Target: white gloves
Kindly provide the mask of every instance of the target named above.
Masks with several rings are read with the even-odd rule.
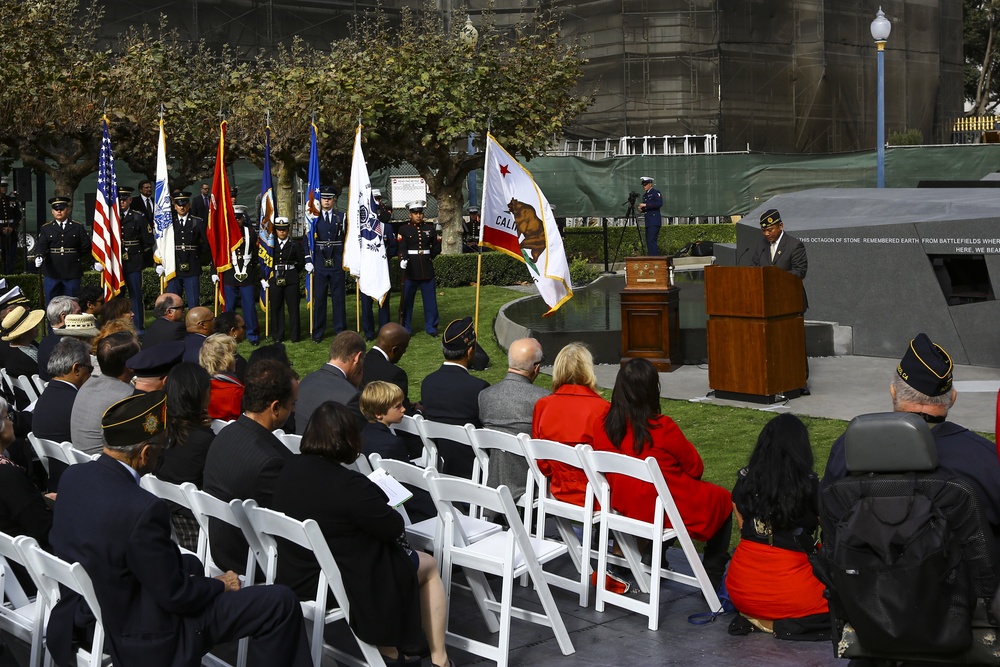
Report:
[[[98,262],[95,262],[94,266],[94,270],[98,272],[102,272],[104,268],[102,264]]]
[[[36,268],[38,268],[42,266],[43,262],[43,257],[39,256],[35,258],[35,264]]]
[[[400,265],[401,269],[406,269],[408,264],[408,259],[404,259],[400,261]]]
[[[212,274],[211,277],[212,281],[214,284],[218,284],[219,280],[219,278],[218,274]]]
[[[260,282],[263,289],[268,289],[269,285],[268,281],[264,279],[263,278]]]
[[[311,263],[306,263],[305,265],[305,269],[308,273],[312,273],[314,269],[314,265]]]
[[[165,272],[163,266],[158,264],[155,268],[156,273],[160,276],[163,276]]]

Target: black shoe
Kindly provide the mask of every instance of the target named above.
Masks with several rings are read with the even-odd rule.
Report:
[[[800,395],[803,396],[810,396],[811,392],[808,387],[805,387],[800,390]]]

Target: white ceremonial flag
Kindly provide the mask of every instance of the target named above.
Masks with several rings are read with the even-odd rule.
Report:
[[[511,255],[524,263],[541,296],[550,309],[545,315],[551,315],[573,295],[569,267],[564,248],[551,207],[529,173],[488,134],[485,161],[480,245],[488,246]]]
[[[372,197],[370,177],[363,153],[361,142],[362,125],[358,125],[356,134],[349,188],[349,201],[347,215],[347,230],[345,234],[343,268],[357,278],[360,291],[381,304],[391,287],[382,226],[376,215],[377,206]]]
[[[162,117],[160,122],[156,169],[156,182],[154,194],[154,232],[159,263],[163,266],[163,280],[168,281],[176,276],[174,231],[172,225],[172,217],[165,151],[165,135]]]

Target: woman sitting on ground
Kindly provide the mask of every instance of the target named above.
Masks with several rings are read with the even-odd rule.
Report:
[[[554,362],[552,383],[553,393],[538,400],[535,405],[532,424],[532,436],[574,446],[581,443],[589,444],[593,442],[592,427],[595,421],[606,414],[611,405],[597,393],[597,384],[592,353],[582,343],[570,343],[560,350]],[[552,495],[560,500],[583,506],[585,499],[587,480],[583,471],[554,461],[539,461],[539,469],[550,479],[549,488]]]
[[[211,377],[211,393],[208,411],[210,418],[228,421],[236,419],[242,414],[242,401],[245,387],[235,376],[237,343],[228,334],[218,333],[207,337],[203,344],[199,353],[199,361],[201,366],[206,369]]]
[[[747,466],[738,472],[732,498],[741,539],[733,555],[726,581],[731,600],[742,616],[759,629],[772,633],[776,619],[799,619],[806,623],[818,621],[819,629],[829,629],[828,605],[823,596],[824,585],[817,580],[795,533],[799,529],[810,544],[818,526],[818,477],[813,471],[813,456],[806,427],[799,418],[791,414],[782,414],[771,420],[761,432]],[[806,618],[821,614],[819,619]]]
[[[350,606],[350,625],[359,639],[377,646],[391,666],[409,663],[399,647],[419,644],[421,625],[435,666],[450,666],[445,645],[446,602],[444,590],[434,557],[399,544],[404,532],[404,520],[387,502],[386,494],[365,476],[340,464],[354,462],[361,451],[360,425],[348,407],[328,400],[314,411],[301,439],[300,454],[286,462],[278,478],[271,507],[299,520],[316,519],[341,572]],[[277,582],[291,587],[303,599],[314,599],[320,568],[311,553],[296,545],[279,546]]]
[[[671,418],[660,413],[660,386],[657,371],[649,361],[637,358],[629,361],[619,372],[613,392],[610,410],[594,424],[594,449],[619,452],[640,459],[655,458],[692,539],[705,542],[703,566],[716,589],[722,580],[729,557],[728,550],[732,525],[731,519],[732,509],[729,491],[719,486],[701,480],[705,466],[698,452]],[[652,485],[632,478],[610,476],[612,508],[625,516],[652,523],[657,492]]]

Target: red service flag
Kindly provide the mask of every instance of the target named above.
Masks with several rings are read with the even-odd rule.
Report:
[[[225,166],[225,141],[227,122],[223,120],[220,127],[220,136],[214,173],[207,227],[207,234],[215,270],[220,279],[216,286],[220,304],[225,308],[224,292],[221,288],[223,273],[232,268],[231,255],[242,239],[242,232],[237,221],[231,196],[231,190]]]

